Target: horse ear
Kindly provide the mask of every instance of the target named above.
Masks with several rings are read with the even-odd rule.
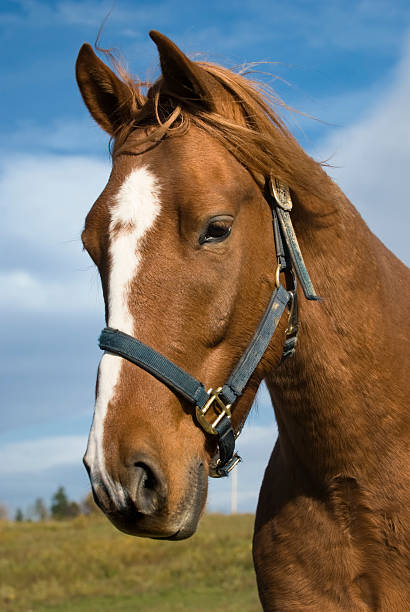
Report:
[[[167,37],[159,32],[152,30],[148,33],[156,45],[159,53],[161,68],[165,86],[165,93],[183,102],[187,103],[191,102],[196,103],[201,102],[208,110],[214,110],[213,100],[219,87],[217,82],[201,67],[197,63],[193,62]]]
[[[76,63],[76,79],[85,104],[96,122],[112,136],[122,124],[130,121],[132,116],[132,97],[129,88],[98,58],[89,44],[85,43],[80,49]]]

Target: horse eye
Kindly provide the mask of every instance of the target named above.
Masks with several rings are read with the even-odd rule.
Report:
[[[199,243],[201,244],[213,242],[220,242],[226,239],[231,233],[232,225],[228,222],[224,220],[214,220],[209,223],[207,228],[205,232],[199,238]]]

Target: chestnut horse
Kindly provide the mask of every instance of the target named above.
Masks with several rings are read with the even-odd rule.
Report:
[[[232,410],[231,426],[238,431],[247,415],[260,382],[265,378],[273,403],[280,433],[264,476],[256,516],[253,553],[262,608],[272,611],[409,611],[408,531],[410,506],[408,390],[409,273],[407,268],[374,236],[353,206],[317,163],[304,152],[269,105],[266,96],[253,82],[220,66],[190,61],[165,35],[150,32],[160,54],[162,77],[146,88],[119,68],[119,77],[97,58],[89,45],[82,45],[77,62],[77,80],[85,103],[94,119],[112,138],[113,169],[107,185],[88,213],[82,238],[85,247],[98,268],[103,286],[107,325],[136,339],[206,385],[223,385],[248,346],[275,290],[276,253],[271,211],[265,186],[272,176],[289,189],[294,208],[290,213],[304,261],[322,301],[299,300],[300,333],[294,357],[281,359],[288,323],[286,310],[268,346]],[[216,437],[200,428],[189,401],[158,377],[108,349],[99,366],[94,417],[85,459],[96,501],[116,527],[128,533],[152,538],[181,539],[193,535],[205,504],[209,469],[215,465]],[[392,202],[386,202],[386,213],[394,214]]]

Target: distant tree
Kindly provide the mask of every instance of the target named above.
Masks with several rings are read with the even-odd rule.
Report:
[[[21,522],[24,520],[24,516],[22,511],[21,508],[17,508],[15,515],[15,519],[13,519],[17,522]]]
[[[37,498],[34,503],[32,513],[35,519],[39,521],[43,521],[47,519],[48,517],[48,511],[46,506],[42,498]]]
[[[53,518],[59,520],[73,518],[80,514],[80,506],[74,501],[69,501],[66,493],[64,487],[60,486],[52,498],[51,510],[51,514]]]
[[[51,514],[54,519],[60,520],[66,518],[68,509],[69,501],[65,491],[64,487],[60,486],[54,494],[52,498],[51,509]]]
[[[0,503],[0,520],[7,520],[8,518],[8,510],[6,506]]]
[[[92,492],[90,491],[82,501],[81,504],[81,509],[83,514],[88,515],[98,514],[100,511],[98,507],[94,501]]]

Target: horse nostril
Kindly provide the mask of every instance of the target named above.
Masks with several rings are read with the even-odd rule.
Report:
[[[139,461],[134,463],[133,469],[135,492],[134,502],[138,511],[143,514],[151,515],[158,511],[165,498],[165,485],[158,471],[155,470],[144,462]]]

